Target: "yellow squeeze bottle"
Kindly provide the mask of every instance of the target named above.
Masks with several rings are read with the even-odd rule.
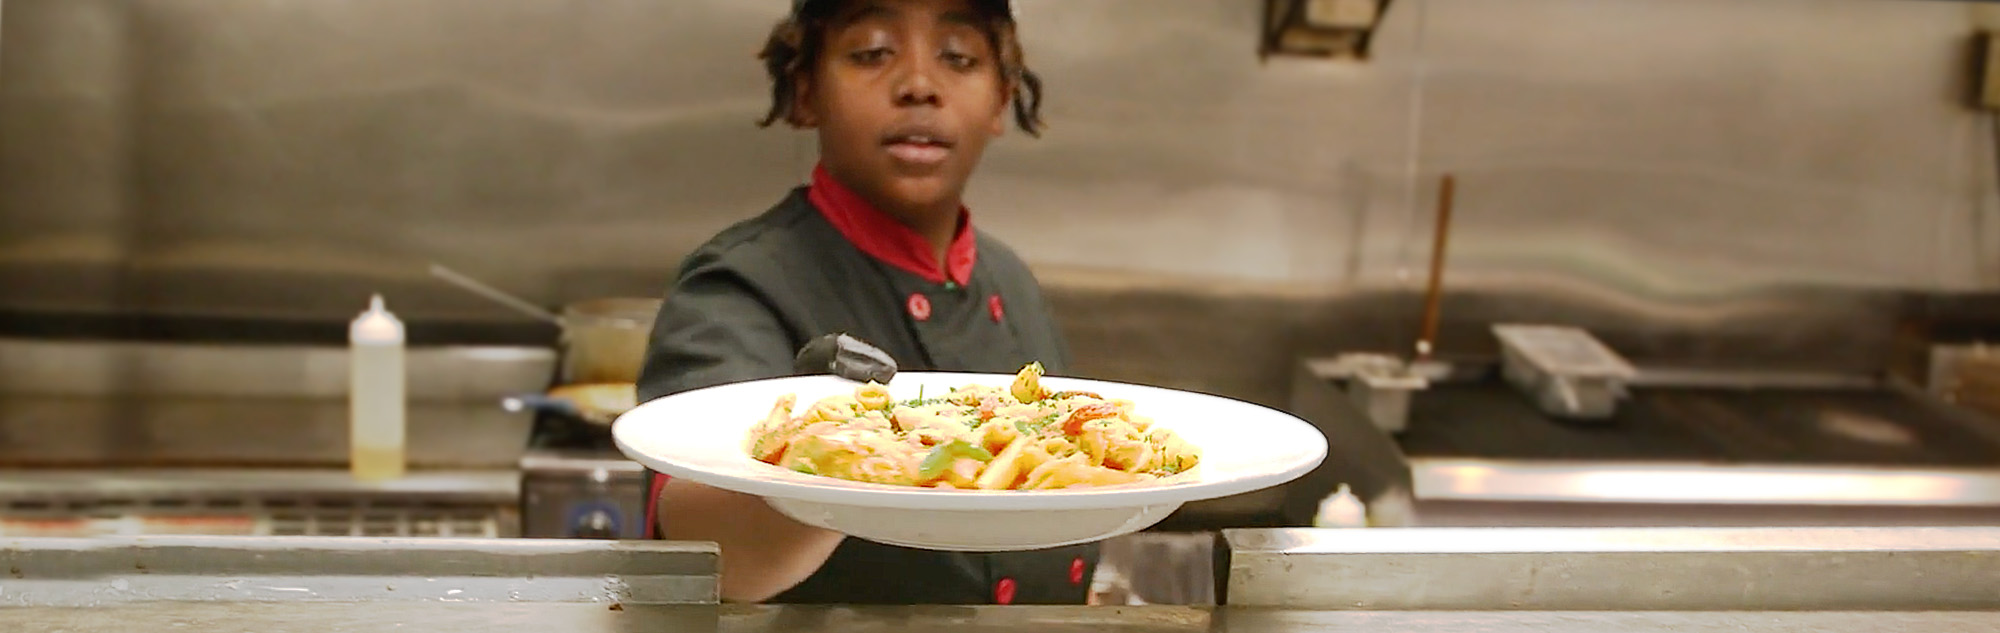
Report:
[[[404,356],[405,336],[403,324],[385,308],[380,294],[371,297],[370,308],[350,324],[350,465],[353,476],[363,480],[386,480],[403,477],[406,466],[406,394]]]

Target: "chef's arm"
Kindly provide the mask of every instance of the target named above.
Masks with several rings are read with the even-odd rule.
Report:
[[[802,582],[820,568],[845,537],[839,533],[801,524],[774,510],[759,497],[719,489],[680,479],[670,479],[662,489],[659,500],[661,531],[668,540],[717,542],[721,550],[721,598],[728,602],[762,602]]]
[[[720,384],[792,374],[796,352],[793,340],[776,316],[778,311],[741,279],[722,268],[706,269],[694,264],[664,301],[657,317],[637,388],[640,402],[671,394]],[[804,525],[774,510],[760,498],[674,478],[661,487],[656,503],[656,520],[664,539],[716,542],[721,550],[721,598],[731,602],[762,602],[796,585],[821,567],[843,537],[837,533]],[[755,403],[759,411],[770,404]]]

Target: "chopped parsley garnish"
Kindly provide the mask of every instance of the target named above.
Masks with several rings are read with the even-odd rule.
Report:
[[[929,398],[924,398],[924,387],[920,385],[916,398],[900,402],[897,406],[911,408],[924,407],[944,403],[949,401],[949,397]]]
[[[1050,425],[1055,423],[1061,416],[1060,412],[1045,415],[1033,420],[1025,420],[1016,423],[1017,430],[1024,434],[1032,435],[1038,433]]]

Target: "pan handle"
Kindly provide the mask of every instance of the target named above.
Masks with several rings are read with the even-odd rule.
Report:
[[[430,273],[435,276],[463,289],[540,320],[562,326],[562,318],[532,303],[471,278],[439,264],[433,263],[430,267]]]
[[[530,393],[506,396],[502,398],[501,405],[504,410],[514,413],[526,412],[543,413],[580,419],[584,417],[580,409],[572,402],[567,399],[550,397],[546,395]]]

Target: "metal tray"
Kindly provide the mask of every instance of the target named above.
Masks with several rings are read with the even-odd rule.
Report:
[[[1507,380],[1526,392],[1546,414],[1563,418],[1588,420],[1609,418],[1615,411],[1617,402],[1626,395],[1625,385],[1638,373],[1625,360],[1582,329],[1564,326],[1501,324],[1492,327],[1501,344],[1503,374]]]

